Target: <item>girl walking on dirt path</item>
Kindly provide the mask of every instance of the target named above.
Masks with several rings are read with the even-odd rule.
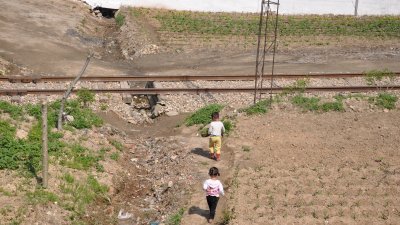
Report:
[[[220,174],[218,168],[214,167],[210,168],[209,173],[210,179],[207,179],[203,184],[203,188],[206,192],[206,198],[209,208],[210,213],[209,215],[208,222],[210,223],[214,220],[216,209],[219,199],[220,194],[224,195],[223,184],[216,178],[221,175]]]
[[[216,159],[218,162],[220,159],[220,153],[221,149],[222,137],[225,131],[225,128],[223,124],[219,119],[219,113],[215,111],[212,115],[212,121],[210,124],[209,128],[208,133],[210,136],[209,142],[210,158],[212,159]],[[214,153],[214,149],[216,153],[215,155]]]

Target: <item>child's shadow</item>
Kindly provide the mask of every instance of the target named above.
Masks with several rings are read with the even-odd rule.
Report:
[[[194,154],[195,154],[208,158],[209,156],[209,151],[205,150],[202,148],[195,148],[190,151]]]
[[[209,210],[205,210],[200,208],[197,206],[194,206],[190,207],[188,211],[189,215],[196,214],[202,216],[206,218],[208,218]]]

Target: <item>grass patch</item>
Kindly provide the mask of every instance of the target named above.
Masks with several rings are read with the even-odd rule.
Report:
[[[246,113],[248,115],[255,115],[264,114],[268,112],[268,108],[271,104],[271,101],[269,100],[262,100],[247,108],[240,110]]]
[[[110,144],[116,148],[117,150],[122,151],[124,150],[125,146],[120,142],[116,140],[109,140]]]
[[[118,27],[122,27],[125,23],[125,16],[120,13],[118,13],[115,18],[115,21]]]
[[[59,197],[55,194],[44,190],[42,189],[36,189],[35,191],[27,193],[28,203],[33,205],[42,204],[40,205],[45,205],[49,203],[50,202],[54,202],[52,203],[59,201]]]
[[[246,152],[250,152],[251,150],[252,149],[248,146],[242,146],[242,151]]]
[[[381,108],[389,109],[389,110],[397,108],[396,107],[396,102],[398,101],[398,97],[388,93],[379,93],[378,96],[370,98],[370,102]]]
[[[113,152],[115,153],[110,154],[110,159],[111,159],[115,161],[117,161],[118,160],[120,156],[118,152]]]
[[[0,101],[0,112],[9,114],[11,118],[15,119],[19,119],[23,115],[23,111],[22,107],[19,106],[5,101]]]
[[[183,217],[183,215],[185,211],[185,209],[184,208],[180,208],[177,212],[169,217],[168,222],[167,224],[170,225],[178,225],[180,224]]]
[[[60,189],[63,194],[62,199],[63,200],[60,204],[63,208],[74,213],[69,217],[73,221],[79,221],[84,214],[86,210],[86,206],[90,204],[97,199],[107,199],[106,193],[108,192],[108,187],[99,183],[95,177],[91,175],[88,176],[86,180],[79,182],[70,174],[66,173],[68,174],[64,174],[62,184],[60,185]]]
[[[297,95],[292,98],[292,104],[293,104],[301,108],[306,111],[321,111],[325,112],[332,111],[337,111],[339,112],[344,111],[344,108],[342,100],[344,99],[339,97],[335,99],[337,100],[333,102],[320,103],[320,99],[315,97],[305,97],[302,95]]]
[[[212,113],[221,111],[222,110],[224,106],[223,106],[219,104],[213,104],[206,106],[198,110],[187,118],[184,123],[188,126],[190,126],[198,124],[206,124],[210,123],[212,119],[211,118]]]
[[[233,218],[234,220],[234,215],[232,211],[228,210],[224,210],[223,213],[221,224],[222,225],[228,225]]]
[[[394,77],[394,73],[391,71],[387,69],[383,69],[385,70],[372,70],[364,73],[364,76],[366,81],[368,85],[373,86],[379,86],[380,82],[381,82],[386,79],[386,83],[389,83],[393,81]]]
[[[102,158],[101,154],[96,154],[87,148],[84,147],[79,144],[75,143],[68,147],[63,154],[58,156],[61,158],[60,163],[60,164],[73,169],[82,170],[88,170],[91,168],[96,168],[98,171],[102,167],[99,163],[99,162]]]

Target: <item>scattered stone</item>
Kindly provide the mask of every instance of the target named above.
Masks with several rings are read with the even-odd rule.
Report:
[[[19,139],[24,139],[28,137],[28,132],[24,130],[22,130],[20,129],[16,131],[16,137]]]
[[[21,103],[22,101],[22,100],[21,96],[12,96],[11,98],[11,102],[14,103]]]
[[[172,188],[173,187],[173,183],[174,182],[170,181],[168,183],[168,188]]]
[[[176,111],[169,111],[165,113],[167,116],[171,117],[179,115],[180,114]]]
[[[74,117],[71,115],[66,115],[65,118],[66,121],[69,122],[73,122],[74,121]]]

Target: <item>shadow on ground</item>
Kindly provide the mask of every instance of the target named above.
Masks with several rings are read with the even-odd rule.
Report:
[[[209,158],[209,151],[207,150],[202,149],[204,148],[195,148],[191,150],[191,153],[199,155],[204,157]]]
[[[207,219],[209,214],[209,210],[202,209],[197,206],[193,206],[189,208],[188,212],[191,216],[191,214],[196,214],[206,218]]]

